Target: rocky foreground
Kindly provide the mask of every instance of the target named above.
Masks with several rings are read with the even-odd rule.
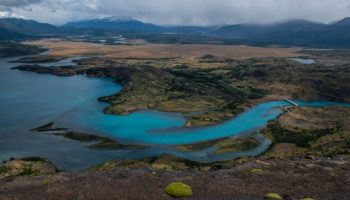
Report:
[[[73,173],[60,172],[49,175],[30,176],[17,176],[0,179],[0,200],[6,200],[15,199],[36,200],[40,199],[51,200],[74,199],[104,199],[170,199],[174,198],[165,193],[165,187],[171,183],[180,181],[190,186],[194,193],[185,199],[212,199],[262,200],[267,194],[273,199],[297,200],[301,199],[332,200],[350,200],[350,165],[349,158],[343,157],[338,157],[333,159],[313,159],[277,160],[272,159],[266,160],[242,161],[242,163],[230,168],[219,168],[197,167],[184,170],[160,168],[154,164],[141,167],[140,161],[128,166],[120,166],[114,165],[110,162],[85,172]]]

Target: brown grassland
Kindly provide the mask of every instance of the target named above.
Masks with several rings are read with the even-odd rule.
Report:
[[[135,60],[160,59],[176,61],[177,64],[182,63],[190,63],[195,67],[199,66],[197,59],[200,57],[207,55],[212,55],[220,57],[223,57],[235,60],[242,60],[252,58],[257,58],[272,57],[276,58],[301,56],[302,54],[298,53],[302,48],[289,48],[267,47],[256,47],[240,45],[194,45],[172,44],[157,44],[135,45],[112,45],[94,44],[82,42],[77,42],[59,39],[46,39],[42,40],[29,42],[29,44],[35,45],[46,46],[51,50],[48,54],[53,57],[68,57],[80,55],[102,56],[117,59],[127,59],[129,62]],[[209,65],[202,63],[199,67],[212,66],[217,66],[212,63]]]

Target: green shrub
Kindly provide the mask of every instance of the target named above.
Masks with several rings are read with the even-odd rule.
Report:
[[[262,169],[256,168],[253,168],[249,169],[249,172],[255,174],[264,172],[264,170]]]
[[[275,193],[267,193],[266,195],[265,193],[264,199],[267,200],[281,200],[282,198],[279,194]]]
[[[165,193],[173,197],[187,197],[192,195],[193,194],[192,189],[190,186],[184,183],[180,182],[174,182],[170,184],[165,188]]]

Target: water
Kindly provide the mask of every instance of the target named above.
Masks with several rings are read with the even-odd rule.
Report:
[[[120,116],[103,114],[102,111],[106,104],[97,102],[98,97],[109,95],[120,91],[121,87],[110,79],[94,78],[88,78],[83,76],[65,77],[59,77],[15,70],[10,70],[19,63],[8,63],[9,59],[0,59],[0,161],[13,157],[37,156],[46,157],[55,162],[58,167],[68,170],[77,170],[101,163],[111,159],[134,159],[166,153],[197,161],[204,162],[227,160],[242,156],[255,156],[265,151],[271,143],[260,135],[255,136],[262,143],[258,148],[247,151],[230,153],[219,155],[213,154],[215,147],[210,148],[195,152],[187,153],[177,151],[174,145],[187,144],[221,138],[241,135],[247,133],[254,133],[265,126],[269,120],[274,119],[282,113],[281,106],[290,106],[287,101],[277,101],[262,103],[250,109],[231,120],[214,126],[195,128],[184,128],[185,120],[180,114],[154,111],[140,111],[127,115]],[[102,135],[117,139],[122,142],[144,144],[150,145],[151,148],[140,150],[94,150],[86,148],[88,144],[70,140],[55,136],[29,132],[28,130],[47,123],[54,121],[57,127],[66,127],[76,131]],[[350,104],[323,101],[315,102],[297,102],[303,106],[350,106]],[[58,62],[57,65],[68,65],[72,60]],[[56,63],[50,63],[51,67]]]
[[[41,63],[40,65],[45,67],[49,67],[53,66],[57,67],[64,66],[75,66],[78,64],[74,61],[82,60],[80,59],[89,58],[87,57],[73,57],[71,58],[63,59],[57,62],[52,63],[48,62],[50,63]]]
[[[80,125],[87,124],[96,131],[113,137],[117,139],[121,139],[131,141],[138,143],[169,145],[173,145],[188,144],[232,136],[260,129],[265,126],[268,121],[277,117],[283,111],[278,107],[289,105],[289,103],[282,101],[275,101],[273,102],[263,103],[249,110],[238,116],[233,120],[228,121],[215,126],[187,128],[183,128],[185,121],[180,115],[172,114],[168,114],[152,111],[143,111],[134,113],[126,116],[106,115],[102,114],[99,110],[94,109],[87,113],[77,113],[73,114],[76,120]],[[94,124],[93,127],[89,124]]]
[[[313,59],[309,59],[295,58],[290,59],[293,60],[302,64],[308,65],[316,63],[317,62]]]
[[[116,152],[100,151],[95,151],[85,148],[84,144],[58,137],[42,134],[34,134],[27,131],[32,128],[53,121],[58,121],[76,110],[83,109],[78,105],[97,106],[96,97],[110,94],[120,90],[120,86],[116,85],[110,80],[89,78],[78,76],[69,78],[46,75],[40,75],[33,73],[9,69],[19,64],[13,63],[7,63],[8,59],[1,59],[0,64],[0,160],[8,159],[11,157],[40,156],[50,158],[61,168],[74,170],[100,163],[110,158],[114,158]],[[129,157],[127,153],[120,156]]]

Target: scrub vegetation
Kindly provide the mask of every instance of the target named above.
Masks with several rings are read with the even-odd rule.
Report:
[[[44,51],[45,51],[45,49],[37,46],[31,45],[27,45],[11,42],[0,42],[0,58],[10,57],[23,56],[28,55],[32,55],[40,53]]]
[[[324,157],[331,157],[339,155],[350,155],[350,128],[349,124],[350,116],[350,109],[348,108],[333,107],[315,108],[297,107],[286,113],[268,124],[267,128],[262,131],[266,136],[272,139],[273,143],[273,147],[263,156],[268,157],[290,157],[306,155],[310,155]]]

